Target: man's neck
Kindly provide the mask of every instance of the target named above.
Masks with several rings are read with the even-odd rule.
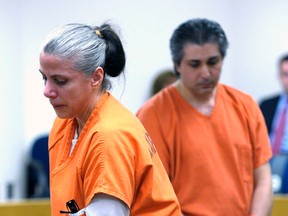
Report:
[[[205,115],[210,115],[212,112],[215,105],[216,92],[216,88],[209,94],[204,94],[200,95],[196,94],[192,94],[194,93],[188,90],[190,89],[185,88],[181,82],[177,82],[175,85],[175,87],[183,98],[192,106],[200,112]]]

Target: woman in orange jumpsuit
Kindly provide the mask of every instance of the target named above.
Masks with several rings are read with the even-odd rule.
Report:
[[[181,215],[179,204],[168,177],[148,134],[138,119],[114,98],[108,91],[111,84],[107,78],[116,77],[122,73],[125,66],[125,54],[120,39],[108,23],[99,27],[80,24],[67,24],[57,29],[49,35],[40,54],[40,71],[45,83],[44,94],[49,100],[57,115],[49,137],[50,179],[52,215],[56,216],[68,214],[93,216],[94,215],[117,215],[121,216],[134,215],[177,216]]]

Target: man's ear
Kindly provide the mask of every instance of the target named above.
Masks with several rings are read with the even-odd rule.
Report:
[[[97,67],[93,73],[91,77],[92,85],[94,87],[98,87],[102,84],[104,77],[104,71],[102,67]]]
[[[176,63],[174,61],[174,70],[177,76],[179,76],[180,72],[179,74],[179,68],[180,66]]]

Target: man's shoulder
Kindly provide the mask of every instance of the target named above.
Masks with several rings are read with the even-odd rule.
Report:
[[[176,113],[177,102],[175,96],[173,91],[177,91],[172,87],[169,87],[162,90],[149,99],[140,107],[136,113],[136,116],[142,120],[149,118],[147,119],[153,118],[151,117],[161,119],[161,121],[164,121],[165,117],[170,117],[175,113]]]
[[[172,88],[170,85],[170,87],[163,89],[159,92],[153,96],[144,103],[144,106],[161,108],[162,107],[167,107],[169,104],[174,103],[175,98],[173,96],[175,90],[173,86]]]
[[[253,97],[249,94],[245,92],[242,90],[238,89],[234,87],[223,84],[219,84],[219,86],[218,86],[220,94],[228,100],[237,101],[243,101],[247,102],[248,100],[250,101],[254,101]]]

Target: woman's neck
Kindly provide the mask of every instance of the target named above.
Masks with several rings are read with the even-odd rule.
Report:
[[[95,98],[94,96],[90,101],[91,102],[87,105],[86,109],[82,109],[84,110],[82,114],[80,116],[76,117],[77,123],[77,130],[78,134],[80,134],[85,125],[91,114],[101,99],[104,94],[104,92],[100,92],[99,94],[95,94]]]

